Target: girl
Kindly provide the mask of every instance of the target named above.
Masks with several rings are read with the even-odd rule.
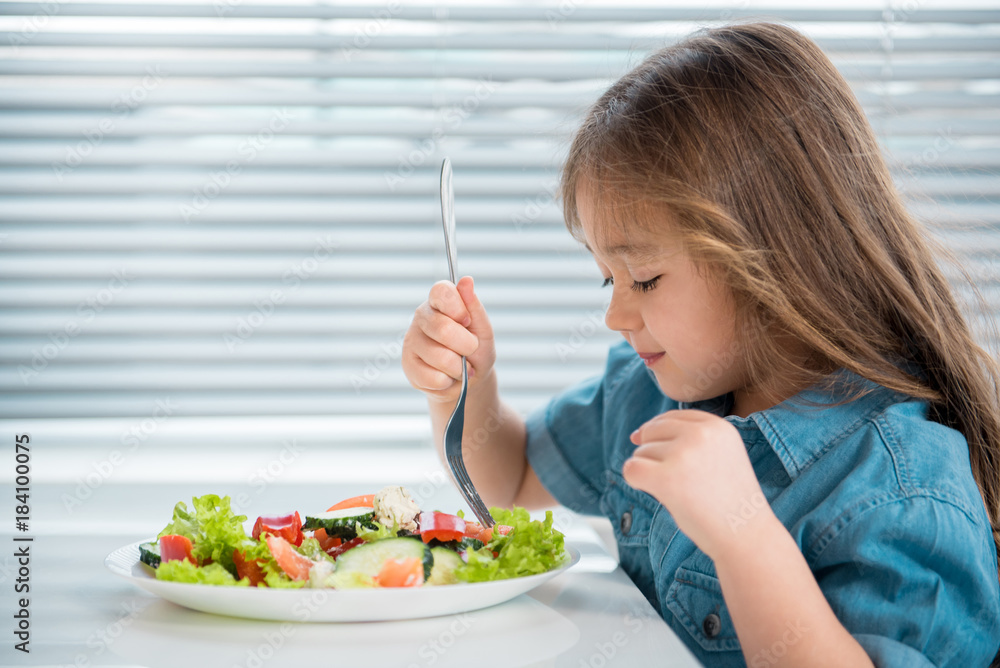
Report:
[[[612,294],[605,322],[627,340],[611,349],[604,375],[569,390],[524,420],[498,398],[492,329],[470,279],[438,283],[416,313],[404,343],[403,367],[411,384],[426,394],[438,443],[457,397],[461,354],[471,363],[464,450],[470,475],[488,504],[540,507],[561,503],[578,512],[607,515],[614,525],[622,567],[697,657],[707,666],[986,666],[1000,645],[996,528],[1000,519],[1000,420],[995,366],[973,339],[919,229],[897,196],[875,138],[847,84],[814,43],[783,25],[751,24],[708,30],[654,54],[610,88],[591,108],[573,141],[562,176],[561,191],[567,227],[590,250]]]

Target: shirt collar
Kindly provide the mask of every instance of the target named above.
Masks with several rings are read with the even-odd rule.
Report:
[[[906,396],[888,389],[845,369],[840,369],[820,383],[770,408],[750,414],[745,418],[727,415],[733,405],[731,395],[700,401],[679,403],[679,408],[697,408],[724,417],[742,431],[754,428],[760,432],[773,450],[792,480],[796,478],[837,441],[855,432],[871,417],[880,413],[888,406],[906,399]],[[863,395],[850,401],[844,400],[859,393]]]

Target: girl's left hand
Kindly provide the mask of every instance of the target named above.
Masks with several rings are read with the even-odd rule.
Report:
[[[746,447],[736,428],[724,419],[701,410],[670,410],[648,421],[631,435],[632,442],[639,446],[624,464],[622,472],[627,483],[634,488],[649,493],[667,508],[680,528],[702,551],[715,560],[747,534],[741,530],[774,516],[764,496],[747,454]]]

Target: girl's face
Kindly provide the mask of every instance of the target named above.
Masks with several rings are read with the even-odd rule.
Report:
[[[588,246],[612,294],[605,320],[610,329],[621,332],[654,374],[663,393],[679,402],[712,398],[731,392],[736,392],[737,407],[747,399],[741,396],[744,387],[745,370],[734,330],[734,310],[731,300],[721,286],[708,280],[682,249],[681,245],[667,236],[639,232],[625,236],[615,223],[605,224],[585,181],[577,191],[577,208]]]

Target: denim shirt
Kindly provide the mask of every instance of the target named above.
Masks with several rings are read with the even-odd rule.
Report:
[[[835,615],[879,667],[985,667],[1000,647],[1000,596],[996,551],[984,505],[971,473],[967,444],[960,432],[927,419],[927,402],[914,400],[842,370],[837,374],[874,391],[849,403],[829,406],[844,397],[814,388],[780,404],[746,417],[724,417],[739,431],[767,502],[797,543]],[[610,518],[618,544],[621,566],[697,658],[707,666],[746,666],[712,561],[680,531],[669,512],[652,496],[632,488],[622,478],[621,467],[634,449],[628,435],[644,421],[673,408],[697,408],[725,416],[730,406],[728,397],[684,405],[664,396],[652,375],[629,345],[624,342],[612,347],[604,375],[573,387],[527,418],[527,458],[544,486],[561,504],[577,512]],[[804,632],[792,620],[782,642],[793,643]],[[750,666],[772,665],[774,656],[750,656]],[[749,517],[755,510],[751,502],[739,511]]]

